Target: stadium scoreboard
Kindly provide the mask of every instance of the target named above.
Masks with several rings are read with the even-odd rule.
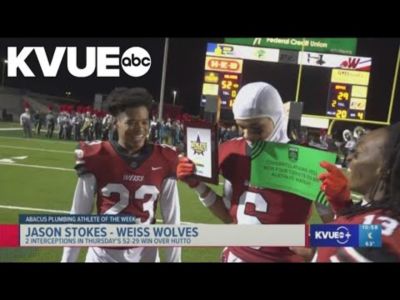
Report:
[[[292,39],[270,39],[269,43],[262,43],[259,38],[227,38],[228,43],[208,43],[205,62],[201,106],[205,107],[207,96],[217,96],[221,102],[221,110],[231,110],[240,87],[250,82],[259,81],[265,81],[270,83],[278,89],[284,102],[291,101],[300,101],[304,103],[304,114],[332,119],[379,122],[389,122],[395,94],[390,92],[396,88],[396,75],[398,71],[398,42],[387,42],[383,39],[353,39],[349,38],[335,39],[304,39],[303,43],[298,42],[302,38]],[[365,55],[355,55],[356,51]]]

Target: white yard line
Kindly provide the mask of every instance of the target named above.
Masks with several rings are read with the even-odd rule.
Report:
[[[54,167],[38,165],[32,165],[26,164],[12,163],[0,162],[0,165],[13,166],[26,167],[35,168],[52,170],[63,171],[75,172],[75,170],[71,168],[66,168]]]
[[[58,210],[46,209],[38,208],[26,207],[14,206],[4,205],[0,205],[0,208],[6,209],[17,210],[35,211],[45,212],[58,213],[63,213],[68,214],[69,212],[70,211]]]
[[[74,153],[73,151],[69,151],[55,150],[44,149],[40,148],[22,147],[18,146],[4,145],[0,145],[0,148],[4,148],[15,149],[24,150],[35,151],[48,152],[57,153],[70,154],[70,155]]]
[[[57,138],[54,137],[53,139],[38,139],[33,137],[33,138],[15,137],[0,136],[0,139],[4,139],[4,140],[8,139],[13,140],[20,140],[38,142],[54,143],[55,141],[58,145],[60,143],[69,144],[73,143],[78,144],[78,142],[76,141],[69,141],[59,140],[57,135]]]

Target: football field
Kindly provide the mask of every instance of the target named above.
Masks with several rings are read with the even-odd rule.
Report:
[[[19,127],[18,123],[0,123],[0,224],[17,224],[19,214],[34,214],[69,213],[77,178],[74,168],[74,150],[77,143],[73,141],[60,141],[55,133],[52,140],[41,137],[37,137],[34,133],[32,139],[26,139],[22,137],[22,131],[13,129]],[[196,194],[183,183],[179,183],[182,222],[203,223],[217,224],[221,222],[210,213],[198,200]],[[0,249],[0,262],[57,262],[61,260],[62,248],[20,248]],[[184,262],[219,262],[222,248],[201,248],[187,247],[182,250]],[[86,249],[82,248],[79,261],[84,261]],[[319,218],[314,213],[311,222],[315,223],[320,222]],[[222,186],[212,187],[221,194]],[[163,256],[161,250],[161,261]]]

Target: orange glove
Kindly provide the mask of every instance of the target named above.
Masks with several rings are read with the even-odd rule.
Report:
[[[321,185],[321,189],[325,194],[331,206],[335,213],[352,204],[351,197],[348,180],[341,170],[333,164],[324,161],[320,163],[321,167],[325,168],[328,172],[320,174],[318,178],[322,181]]]
[[[195,166],[191,160],[186,157],[182,156],[180,158],[179,156],[179,161],[177,167],[177,178],[188,184],[191,188],[195,188],[199,185],[200,181],[192,176],[193,175],[195,170]]]

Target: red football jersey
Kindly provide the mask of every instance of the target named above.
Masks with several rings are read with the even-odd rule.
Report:
[[[318,248],[316,255],[313,260],[319,262],[366,262],[370,261],[383,262],[400,262],[400,224],[398,220],[390,217],[381,210],[377,210],[369,211],[351,216],[339,216],[332,224],[380,224],[382,228],[382,247],[378,248],[358,248],[348,247],[342,248],[322,247]]]
[[[219,166],[221,174],[230,182],[224,193],[224,199],[225,205],[229,208],[231,216],[236,224],[306,224],[311,212],[311,208],[312,202],[302,197],[286,192],[275,190],[258,188],[249,186],[251,162],[250,153],[250,148],[244,138],[237,138],[223,143],[219,148]],[[247,262],[289,262],[304,261],[301,257],[295,254],[286,247],[263,247],[259,248],[249,247],[228,247],[228,250],[238,257]]]
[[[126,155],[123,148],[116,143],[94,141],[90,143],[84,142],[80,142],[80,151],[77,149],[77,162],[76,167],[78,174],[91,173],[95,176],[97,185],[96,189],[97,193],[97,214],[126,214],[133,215],[145,224],[155,223],[155,214],[158,197],[161,191],[164,179],[172,177],[176,178],[176,169],[178,161],[177,152],[168,146],[146,144],[141,150],[138,156],[134,157]]]

